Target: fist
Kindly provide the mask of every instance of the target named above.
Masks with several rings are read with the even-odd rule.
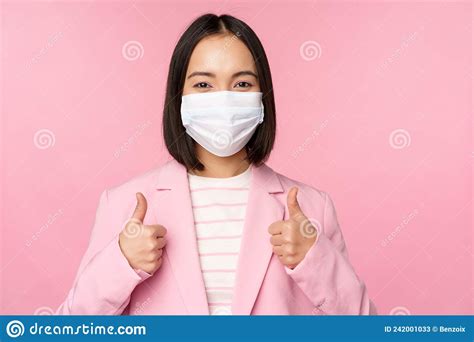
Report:
[[[140,269],[150,274],[152,274],[158,270],[162,263],[162,257],[163,249],[166,243],[165,241],[166,229],[160,225],[144,225],[143,222],[147,209],[147,203],[146,199],[142,193],[136,193],[137,205],[131,218],[126,224],[119,236],[119,244],[122,252],[128,261],[131,267],[135,269]]]
[[[297,200],[297,196],[298,188],[294,187],[289,190],[287,200],[287,204],[289,216],[288,220],[277,221],[271,224],[268,230],[271,235],[270,242],[273,247],[273,251],[279,258],[282,264],[292,269],[296,267],[303,259],[316,240],[317,236],[317,230],[308,218],[304,214],[301,209]]]

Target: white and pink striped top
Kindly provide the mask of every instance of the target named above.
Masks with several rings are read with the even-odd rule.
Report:
[[[204,177],[188,174],[197,239],[198,250],[200,259],[202,273],[206,290],[209,309],[211,315],[221,315],[232,314],[231,309],[238,257],[246,210],[250,182],[251,166],[245,171],[237,176],[226,178],[216,178]]]

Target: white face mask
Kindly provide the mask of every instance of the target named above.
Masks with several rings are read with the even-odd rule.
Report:
[[[181,117],[183,125],[186,129],[187,134],[208,151],[215,155],[223,157],[230,156],[241,150],[251,138],[257,127],[263,121],[264,115],[264,110],[261,92],[252,92],[218,91],[219,92],[197,93],[182,96],[181,111]]]

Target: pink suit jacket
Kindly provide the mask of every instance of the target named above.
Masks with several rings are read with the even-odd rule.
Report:
[[[101,195],[88,247],[82,259],[72,288],[56,314],[149,315],[209,315],[203,279],[201,273],[186,168],[173,159],[159,168],[153,169],[118,186],[104,191]],[[241,315],[347,314],[351,315],[376,314],[376,310],[368,295],[365,284],[358,277],[350,263],[343,236],[339,227],[334,206],[328,194],[279,174],[266,165],[253,167],[247,211],[238,262],[232,309],[232,314]],[[148,210],[143,224],[161,224],[167,228],[167,244],[164,250],[162,267],[153,275],[132,268],[120,250],[118,236],[127,220],[131,217],[136,205],[135,192],[142,192],[148,200]],[[303,211],[308,218],[318,223],[318,238],[301,263],[293,270],[284,267],[272,250],[268,228],[272,222],[288,218],[286,204],[287,192],[293,186],[299,186],[298,200]]]

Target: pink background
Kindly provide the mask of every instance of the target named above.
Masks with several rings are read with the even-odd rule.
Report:
[[[380,314],[472,314],[472,120],[472,4],[447,2],[372,2],[206,1],[128,2],[124,1],[42,2],[2,2],[2,27],[1,216],[1,314],[48,314],[62,302],[70,288],[90,234],[100,193],[169,159],[161,139],[161,115],[168,61],[179,36],[192,19],[205,12],[228,13],[245,20],[259,35],[267,51],[274,79],[279,124],[276,147],[268,164],[277,171],[331,193],[354,267],[364,280]]]

